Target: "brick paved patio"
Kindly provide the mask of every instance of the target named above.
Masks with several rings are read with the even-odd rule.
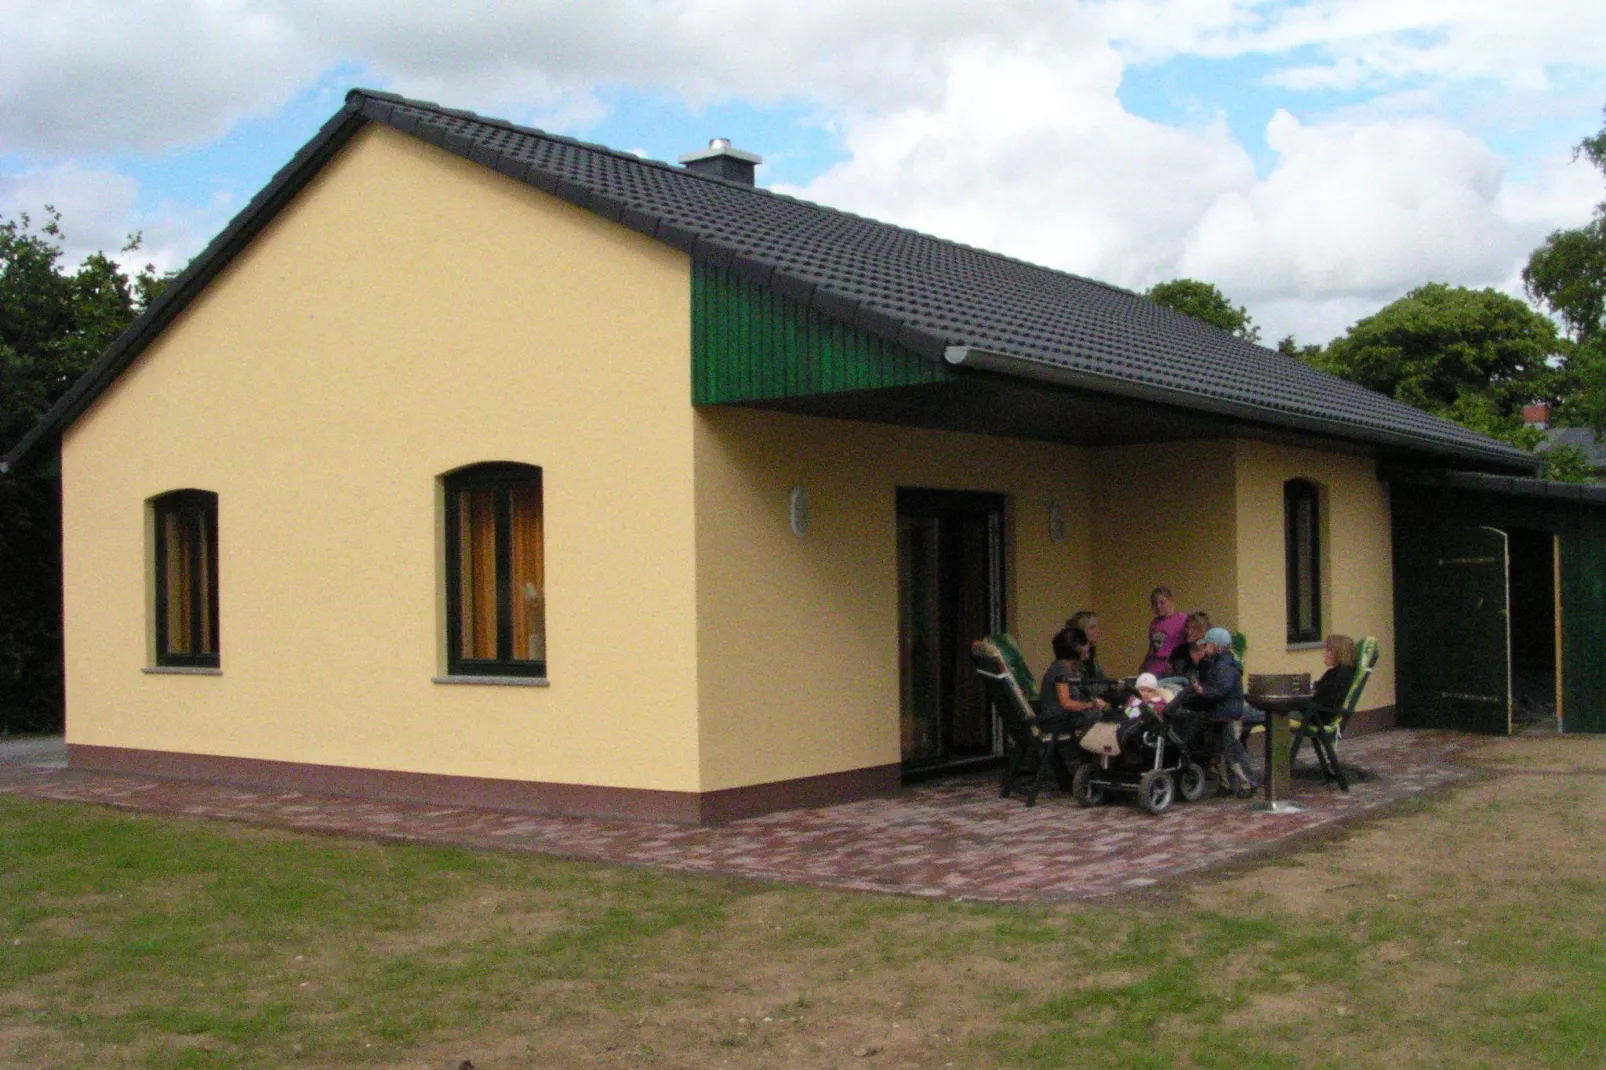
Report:
[[[1239,800],[1209,798],[1151,817],[1124,800],[1085,811],[1059,790],[1046,790],[1033,810],[998,796],[996,775],[973,775],[912,786],[896,798],[775,814],[714,828],[525,815],[479,809],[376,802],[67,770],[60,741],[0,742],[0,792],[138,811],[222,819],[304,831],[515,850],[687,872],[928,897],[999,901],[1086,898],[1140,888],[1228,862],[1357,817],[1469,775],[1458,754],[1483,742],[1482,737],[1398,730],[1344,741],[1345,766],[1363,769],[1367,777],[1350,794],[1297,778],[1293,798],[1310,809],[1297,815],[1262,815]]]

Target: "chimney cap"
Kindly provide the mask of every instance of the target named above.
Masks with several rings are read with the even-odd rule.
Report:
[[[706,149],[680,156],[678,162],[686,164],[704,160],[728,157],[754,165],[763,163],[761,156],[736,149],[732,145],[730,139],[722,137],[711,138]]]

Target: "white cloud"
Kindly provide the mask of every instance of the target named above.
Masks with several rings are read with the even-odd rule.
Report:
[[[132,272],[148,262],[163,272],[181,268],[226,219],[230,205],[220,198],[198,209],[164,204],[154,211],[141,211],[137,206],[140,185],[131,177],[114,171],[86,169],[71,163],[0,175],[0,217],[18,219],[27,214],[36,230],[47,222],[47,206],[57,209],[61,218],[63,262],[74,266],[90,253],[101,252],[114,257]],[[119,253],[135,233],[140,236],[139,247],[126,255]]]
[[[987,42],[1008,47],[1092,31],[1073,5],[1051,0],[980,4],[959,0],[908,0],[871,4],[848,0],[779,0],[761,5],[742,0],[539,0],[517,4],[484,0],[196,0],[15,0],[0,7],[0,147],[49,154],[143,150],[200,143],[215,137],[243,116],[271,112],[336,64],[363,70],[397,91],[503,114],[557,114],[575,122],[597,115],[596,86],[626,84],[664,88],[696,104],[731,97],[767,103],[791,94],[836,105],[885,109],[930,98],[941,89],[947,60],[957,53]]]
[[[1384,294],[1430,279],[1487,279],[1503,273],[1513,253],[1514,228],[1498,209],[1505,163],[1475,139],[1430,120],[1304,126],[1283,110],[1268,124],[1267,139],[1280,161],[1266,179],[1224,194],[1199,218],[1186,239],[1179,265],[1184,274],[1211,279],[1246,300],[1295,294],[1309,297],[1327,293]]]
[[[1132,116],[1115,99],[1122,66],[1108,47],[1088,46],[1073,54],[1003,54],[982,48],[955,58],[941,100],[888,114],[856,113],[842,119],[850,159],[795,193],[986,248],[1131,286],[1164,272],[1176,261],[1176,239],[1210,204],[1219,191],[1253,181],[1252,162],[1219,126],[1200,132],[1179,131]]]
[[[265,6],[237,0],[147,0],[138,4],[89,0],[12,0],[0,6],[0,147],[57,155],[200,144],[226,132],[241,116],[273,112],[332,59],[327,48],[311,48]]]
[[[1509,177],[1506,162],[1469,132],[1448,101],[1507,131],[1579,113],[1577,100],[1606,85],[1606,24],[1593,0],[1553,0],[1521,7],[1502,0],[1012,0],[981,4],[965,0],[624,0],[425,3],[417,0],[15,0],[0,7],[0,150],[44,159],[206,142],[246,115],[269,113],[337,65],[402,93],[566,129],[597,120],[606,87],[633,86],[678,95],[692,106],[717,100],[806,100],[840,135],[849,158],[797,192],[846,208],[1135,288],[1187,272],[1216,282],[1260,319],[1268,335],[1323,339],[1403,290],[1430,280],[1510,286],[1523,256],[1549,229],[1581,221],[1601,192],[1595,173],[1554,160]],[[1222,119],[1178,127],[1129,114],[1116,94],[1127,65],[1183,56],[1271,58],[1268,92],[1297,103],[1300,90],[1342,89],[1360,97],[1340,113],[1281,112],[1266,129],[1276,163],[1261,177]],[[48,187],[88,246],[115,249],[127,229],[145,229],[150,255],[177,265],[224,216],[219,205],[136,213],[130,179],[69,165],[0,180],[0,212]]]
[[[1258,178],[1245,152],[1218,126],[1191,133],[1147,122],[1124,112],[1114,95],[1121,68],[1112,51],[1091,47],[1074,56],[973,54],[954,63],[941,101],[892,113],[849,115],[843,122],[850,158],[796,193],[851,210],[1133,288],[1182,275],[1211,280],[1258,318],[1269,340],[1291,332],[1305,341],[1326,341],[1359,316],[1428,281],[1509,288],[1523,259],[1551,228],[1581,221],[1601,189],[1587,165],[1564,170],[1558,157],[1524,184],[1507,180],[1505,161],[1476,139],[1439,119],[1400,117],[1304,124],[1280,111],[1266,128],[1277,165]]]
[[[1127,59],[1150,63],[1185,53],[1225,58],[1255,54],[1283,57],[1301,50],[1317,53],[1315,61],[1293,60],[1271,77],[1274,83],[1297,89],[1347,89],[1408,79],[1472,81],[1485,78],[1513,90],[1547,89],[1556,66],[1573,64],[1597,67],[1606,49],[1606,23],[1597,0],[1548,0],[1519,5],[1506,0],[1312,0],[1294,5],[1257,0],[1089,0]]]

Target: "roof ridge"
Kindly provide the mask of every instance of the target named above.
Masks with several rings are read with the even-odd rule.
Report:
[[[388,92],[355,87],[347,92],[348,103],[354,97],[364,97],[426,110],[564,144],[629,162],[716,184],[722,187],[784,201],[896,231],[998,261],[1055,276],[1073,279],[1118,293],[1142,297],[1137,291],[1087,276],[1037,263],[985,248],[767,188],[731,180],[626,151],[463,109],[448,108],[432,101],[425,101]],[[1189,316],[1189,322],[1202,323]]]
[[[1292,370],[1320,390],[1366,389],[1347,380],[1148,299],[1136,291],[771,190],[699,173],[662,161],[460,109],[455,109],[394,94],[353,88],[347,98],[369,96],[375,100],[567,146],[676,177],[676,181],[695,179],[732,191],[783,202],[829,218],[915,238],[938,249],[961,250],[985,261],[1025,269],[1034,288],[1068,280],[1139,301],[1173,329],[1180,329],[1237,358],[1294,365]],[[969,337],[968,331],[928,326],[911,315],[884,311],[879,302],[843,290],[834,282],[782,265],[767,254],[739,249],[731,238],[694,224],[671,226],[696,242],[683,243],[654,229],[648,232],[722,268],[742,270],[741,261],[766,268],[761,284],[779,283],[784,276],[805,285],[810,292],[803,304],[915,349],[935,361],[950,344],[994,348]],[[1518,454],[1517,448],[1485,438],[1472,430],[1384,395],[1376,395],[1385,406],[1412,420],[1440,426],[1464,447],[1483,454]],[[1387,431],[1387,423],[1371,417],[1339,419],[1307,401],[1284,400],[1268,406],[1275,411]],[[1222,388],[1172,385],[1167,389],[1178,395],[1206,400],[1219,396]],[[520,165],[564,185],[574,183],[559,171],[528,162]],[[1050,366],[1071,367],[1062,361],[1017,350],[1017,356]],[[605,216],[618,221],[616,196],[591,192],[616,208]],[[584,197],[574,202],[598,210]],[[488,155],[503,156],[499,150],[488,150]],[[822,304],[820,295],[832,295]],[[591,190],[584,182],[577,188]]]

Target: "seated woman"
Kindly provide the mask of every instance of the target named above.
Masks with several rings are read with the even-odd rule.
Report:
[[[1189,685],[1198,678],[1199,666],[1205,656],[1202,645],[1204,637],[1211,627],[1211,619],[1207,612],[1195,610],[1186,616],[1185,641],[1177,646],[1170,659],[1170,668],[1168,674],[1162,678],[1162,682],[1181,682]]]
[[[1078,628],[1066,628],[1055,635],[1050,643],[1056,660],[1044,674],[1039,691],[1039,714],[1048,726],[1068,725],[1080,730],[1092,726],[1109,704],[1104,699],[1091,694],[1086,683],[1085,666],[1093,643],[1087,633]]]
[[[1101,637],[1101,631],[1096,612],[1082,609],[1066,621],[1065,629],[1078,629],[1086,635],[1088,642],[1087,654],[1081,659],[1081,676],[1086,690],[1090,696],[1104,698],[1109,697],[1110,685],[1098,660],[1098,644]]]
[[[1316,683],[1310,704],[1333,709],[1341,708],[1348,696],[1356,671],[1356,645],[1354,640],[1347,636],[1334,634],[1326,637],[1324,649],[1324,661],[1328,669]]]

